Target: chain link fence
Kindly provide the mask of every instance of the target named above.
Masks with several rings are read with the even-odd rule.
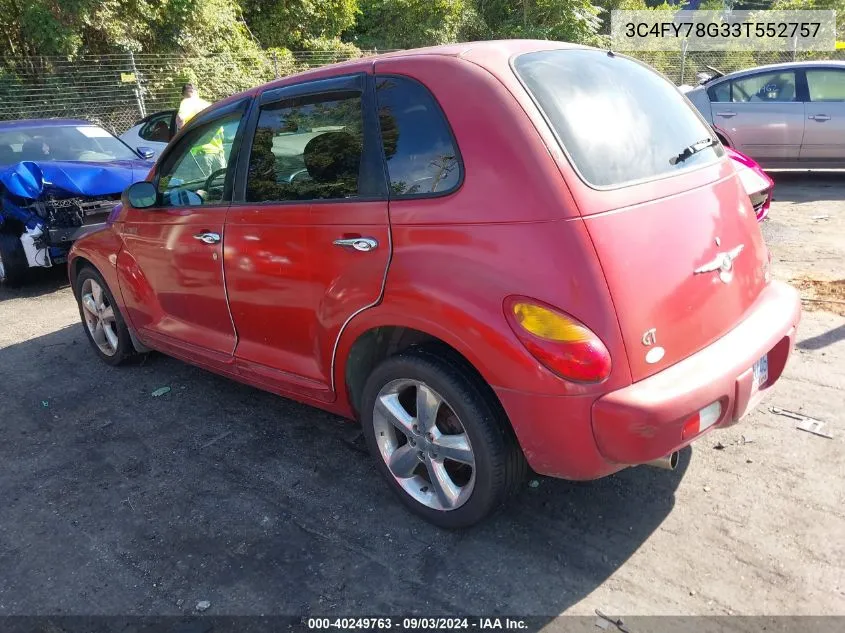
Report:
[[[698,85],[697,73],[714,74],[713,69],[725,74],[762,65],[811,60],[838,60],[845,61],[845,48],[823,53],[815,52],[771,51],[685,51],[641,51],[625,53],[651,65],[661,72],[678,85],[686,84]]]
[[[194,57],[142,54],[133,54],[80,57],[71,61],[54,57],[6,58],[0,61],[0,120],[44,118],[77,118],[92,121],[119,135],[145,116],[159,111],[178,107],[182,84],[192,82],[197,86],[202,97],[212,102],[257,85],[303,70],[350,59],[351,54],[340,52],[283,52],[268,51],[251,57]],[[387,51],[363,51],[365,56]]]
[[[72,61],[55,57],[11,58],[0,60],[0,120],[36,118],[78,118],[93,121],[117,134],[122,133],[147,114],[178,107],[181,85],[189,81],[196,84],[202,97],[212,102],[246,89],[305,69],[350,59],[352,54],[343,52],[293,52],[281,50],[264,52],[247,58],[205,57],[188,58],[180,56],[133,54],[81,57]],[[642,51],[631,54],[655,67],[677,84],[697,84],[697,72],[712,72],[708,66],[725,73],[764,64],[816,58],[845,60],[845,49],[826,54],[782,52],[704,52]],[[365,56],[387,51],[373,51],[360,53]]]

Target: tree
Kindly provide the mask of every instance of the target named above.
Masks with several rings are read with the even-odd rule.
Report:
[[[257,48],[244,22],[236,0],[60,0],[0,0],[0,27],[5,35],[0,41],[1,56],[62,56],[71,58],[83,54],[104,54],[124,52],[209,54],[223,50]]]
[[[359,13],[358,0],[239,0],[246,21],[253,33],[265,47],[285,47],[295,49],[308,48],[307,43],[312,40],[337,38],[345,31],[353,26]]]
[[[488,38],[532,38],[557,40],[578,43],[592,43],[601,25],[600,15],[601,9],[593,4],[591,0],[474,0],[474,9]]]
[[[361,11],[354,29],[350,34],[353,41],[362,48],[409,48],[453,42],[457,41],[463,23],[468,16],[470,8],[465,0],[360,0]]]

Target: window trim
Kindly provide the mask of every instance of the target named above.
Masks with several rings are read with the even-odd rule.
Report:
[[[616,191],[673,178],[700,170],[710,168],[727,158],[725,151],[712,162],[707,163],[686,165],[680,169],[663,173],[659,175],[627,181],[612,185],[597,185],[589,181],[582,173],[572,158],[568,149],[533,93],[515,68],[516,59],[523,55],[540,52],[549,52],[553,51],[562,52],[585,50],[584,46],[576,48],[542,49],[517,53],[511,56],[509,60],[509,66],[539,115],[556,141],[568,164],[582,183],[592,190],[601,192]],[[669,83],[674,85],[666,76],[643,62],[632,57],[607,50],[605,54],[635,62],[661,77]],[[699,119],[707,130],[716,135],[714,128],[693,105],[689,107]],[[586,50],[595,50],[601,55],[603,51],[587,48]]]
[[[466,171],[462,154],[451,124],[434,92],[422,82],[411,76],[394,72],[392,73],[375,73],[372,84],[374,93],[373,100],[376,118],[381,159],[384,166],[385,177],[388,185],[388,196],[391,201],[396,201],[439,198],[452,195],[461,190],[464,184]],[[406,80],[418,85],[428,94],[446,126],[446,130],[456,154],[459,172],[456,184],[449,189],[444,191],[419,194],[394,194],[390,186],[389,164],[385,155],[380,123],[378,116],[377,82],[381,79],[388,79],[395,78]]]
[[[374,107],[374,96],[372,76],[363,72],[310,80],[267,90],[256,97],[248,114],[244,132],[248,148],[239,153],[235,184],[232,197],[232,204],[255,206],[280,206],[302,204],[346,204],[360,202],[387,201],[388,186],[380,157],[380,138],[377,118]],[[329,96],[333,93],[361,91],[363,142],[361,161],[363,169],[359,173],[359,189],[364,188],[365,180],[376,193],[349,198],[320,198],[301,200],[257,201],[246,201],[246,191],[249,165],[253,143],[262,107],[297,98]]]
[[[223,194],[221,201],[213,203],[200,205],[192,205],[183,207],[165,206],[158,199],[154,208],[170,209],[183,208],[193,208],[210,209],[230,206],[232,202],[232,195],[239,165],[240,148],[245,130],[247,119],[246,115],[253,100],[249,97],[237,101],[225,106],[201,113],[195,117],[180,131],[178,142],[168,144],[162,152],[155,165],[155,171],[151,179],[152,184],[158,189],[162,169],[173,153],[179,151],[187,142],[186,138],[195,129],[229,117],[234,114],[240,114],[238,129],[234,138],[230,155],[230,162],[233,156],[236,162],[235,169],[227,171]]]

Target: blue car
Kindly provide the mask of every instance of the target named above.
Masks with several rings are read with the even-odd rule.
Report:
[[[30,267],[48,267],[65,262],[69,248],[75,240],[104,226],[126,187],[145,178],[152,166],[153,150],[144,147],[132,148],[106,130],[87,121],[63,119],[0,121],[0,282],[13,286],[23,282]]]

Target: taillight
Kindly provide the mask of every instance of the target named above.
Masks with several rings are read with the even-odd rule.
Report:
[[[505,302],[505,311],[509,324],[526,349],[547,368],[566,379],[581,382],[600,382],[609,376],[611,369],[611,360],[609,352],[599,337],[583,324],[569,315],[533,300],[522,297],[510,297]]]

